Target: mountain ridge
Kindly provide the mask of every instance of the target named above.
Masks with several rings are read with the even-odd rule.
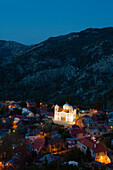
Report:
[[[0,70],[2,73],[0,77],[2,81],[0,85],[0,100],[14,99],[18,100],[20,99],[41,100],[60,103],[67,101],[73,103],[89,105],[107,108],[112,107],[113,77],[113,27],[108,28],[98,29],[94,28],[90,28],[80,32],[63,35],[56,37],[52,37],[40,43],[23,48],[23,51],[19,54],[18,52],[12,56],[13,60],[9,62],[3,62],[0,65]],[[0,61],[3,60],[2,55],[0,55]],[[6,60],[11,56],[6,55]]]

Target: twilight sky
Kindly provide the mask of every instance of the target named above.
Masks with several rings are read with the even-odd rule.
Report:
[[[0,40],[7,40],[16,41],[20,42],[24,44],[33,44],[38,43],[52,36],[56,36],[73,32],[81,31],[82,30],[91,27],[97,27],[97,28],[113,26],[113,0],[0,0]]]

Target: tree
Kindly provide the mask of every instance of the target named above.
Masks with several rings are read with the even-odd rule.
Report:
[[[46,155],[45,158],[45,168],[47,168],[48,161]]]
[[[45,148],[41,148],[39,152],[40,157],[41,156],[47,153],[47,149]]]
[[[22,108],[26,108],[27,107],[27,103],[26,102],[22,102],[19,104]]]
[[[14,108],[10,113],[10,115],[21,115],[22,114],[22,110],[17,108]]]
[[[91,162],[92,161],[91,152],[89,148],[89,146],[86,151],[86,157],[88,162]]]
[[[45,145],[47,148],[48,144],[48,138],[49,137],[45,136]]]

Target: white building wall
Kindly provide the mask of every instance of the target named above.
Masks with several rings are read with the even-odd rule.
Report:
[[[73,122],[75,120],[76,116],[76,109],[72,110],[74,109],[69,109],[69,113],[65,112],[66,111],[59,112],[58,109],[59,111],[58,106],[59,105],[57,105],[54,110],[54,120],[59,121],[65,120],[63,121],[68,122]]]

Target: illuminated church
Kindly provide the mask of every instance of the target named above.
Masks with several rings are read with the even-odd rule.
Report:
[[[54,112],[54,120],[57,121],[62,122],[71,123],[75,122],[76,114],[76,109],[75,109],[67,103],[63,105],[63,108],[59,107],[61,106],[55,105]]]

